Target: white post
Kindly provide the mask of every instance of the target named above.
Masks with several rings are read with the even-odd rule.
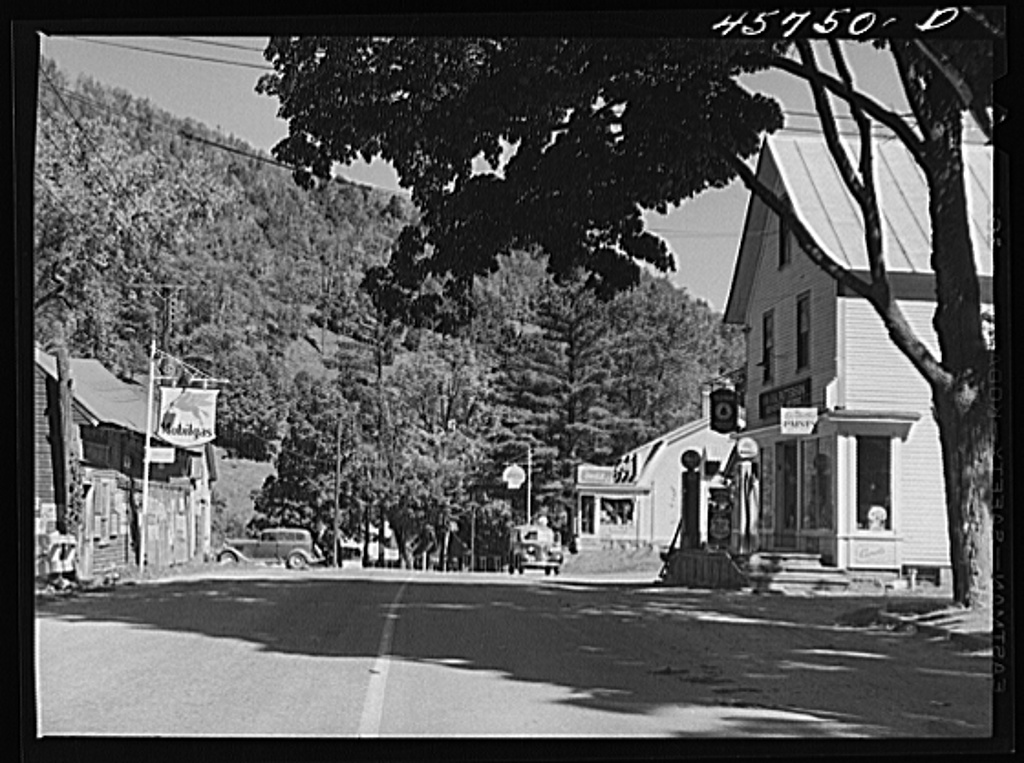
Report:
[[[532,447],[528,445],[527,478],[526,503],[526,514],[527,524],[531,524],[531,501],[532,479]]]
[[[149,477],[151,460],[150,447],[150,434],[152,430],[154,387],[156,341],[151,339],[147,401],[147,420],[144,444],[143,480],[141,516],[140,545],[140,552],[139,565],[140,571],[144,571],[146,559],[146,538],[148,531],[147,516],[149,492]]]

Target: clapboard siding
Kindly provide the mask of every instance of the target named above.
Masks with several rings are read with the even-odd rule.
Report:
[[[850,410],[914,411],[922,416],[912,427],[903,448],[901,475],[903,505],[896,521],[903,541],[902,556],[904,564],[945,565],[950,563],[940,442],[928,385],[889,337],[879,317],[864,299],[841,297],[843,324],[839,329],[844,331],[845,403]],[[910,326],[925,345],[933,352],[939,352],[931,321],[935,306],[932,302],[901,302],[900,306]]]
[[[746,320],[749,331],[747,335],[747,393],[745,401],[748,428],[756,428],[776,422],[777,416],[761,421],[759,399],[763,391],[785,386],[811,376],[811,405],[821,408],[825,405],[825,388],[836,376],[836,284],[791,241],[792,261],[780,269],[778,265],[778,234],[779,218],[775,215],[768,215],[765,234],[761,239],[761,252]],[[797,300],[804,292],[810,292],[810,368],[798,371],[796,367],[797,326],[796,321]],[[765,384],[762,369],[763,314],[769,310],[773,311],[775,352],[772,378]]]
[[[852,409],[917,411],[930,414],[931,406],[930,390],[926,382],[896,346],[886,331],[880,318],[865,299],[840,297],[844,304],[845,341],[845,405]],[[933,353],[938,354],[938,347],[931,321],[935,308],[934,302],[898,302],[910,326],[918,337]]]
[[[907,440],[903,445],[901,479],[903,487],[899,523],[899,534],[903,539],[902,556],[904,565],[944,566],[949,564],[949,545],[941,453],[936,422],[930,414],[925,414],[912,428]]]

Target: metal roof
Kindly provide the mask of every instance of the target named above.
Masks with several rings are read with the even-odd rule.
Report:
[[[758,177],[786,196],[826,252],[837,263],[852,271],[869,271],[864,238],[864,227],[859,208],[844,182],[822,135],[771,135],[763,143],[757,167]],[[897,138],[877,138],[873,143],[873,161],[875,184],[883,226],[883,250],[888,271],[931,274],[931,228],[928,206],[929,199],[924,174],[903,144]],[[964,144],[963,149],[965,168],[964,177],[971,237],[979,276],[993,275],[993,149],[985,145]],[[753,284],[760,247],[754,243],[762,236],[768,213],[766,205],[755,195],[751,195],[726,312],[727,322],[745,323],[745,306]],[[846,141],[847,151],[853,162],[859,161],[859,147],[856,141]]]
[[[865,270],[869,268],[864,240],[864,225],[857,205],[845,184],[823,138],[812,136],[787,136],[769,136],[766,145],[778,169],[786,191],[797,212],[815,234],[828,253],[839,263],[852,270]],[[928,192],[923,172],[900,140],[893,139],[875,139],[873,146],[875,183],[883,225],[883,249],[888,269],[894,271],[931,273],[931,231],[928,206]],[[979,275],[992,275],[992,235],[993,179],[992,148],[966,143],[963,147],[965,166],[965,184],[971,233]],[[854,162],[859,161],[859,145],[847,140],[846,147]]]
[[[146,411],[147,391],[143,387],[120,380],[97,360],[72,358],[69,362],[73,383],[73,393],[75,398],[94,420],[144,434],[146,430]],[[57,360],[37,347],[35,351],[35,362],[54,379],[57,375]],[[163,439],[154,432],[151,436],[157,440]]]

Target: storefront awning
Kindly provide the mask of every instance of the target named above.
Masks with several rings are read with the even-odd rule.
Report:
[[[651,490],[650,486],[643,486],[630,483],[615,483],[611,484],[603,483],[577,483],[574,491],[578,494],[585,494],[611,496],[627,496],[646,495],[650,494]]]

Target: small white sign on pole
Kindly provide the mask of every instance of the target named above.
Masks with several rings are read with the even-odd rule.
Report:
[[[164,447],[152,446],[148,448],[151,463],[174,463],[175,459],[175,448],[171,447]]]
[[[780,411],[780,432],[784,435],[810,435],[813,431],[818,419],[818,410],[812,407],[788,408],[782,407]]]
[[[502,478],[506,483],[510,489],[518,489],[526,479],[526,473],[522,468],[515,464],[509,466],[503,471]]]

